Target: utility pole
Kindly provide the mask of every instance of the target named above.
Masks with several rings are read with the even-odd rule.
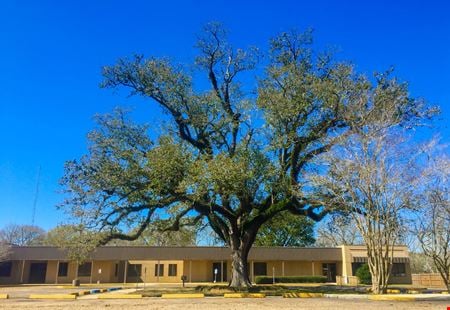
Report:
[[[39,191],[40,181],[41,167],[39,164],[38,170],[36,182],[36,185],[34,199],[32,210],[32,218],[31,223],[33,227],[35,224],[35,220],[37,204]]]

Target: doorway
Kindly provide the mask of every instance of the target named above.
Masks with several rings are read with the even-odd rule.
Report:
[[[212,268],[213,282],[226,282],[227,280],[227,263],[225,262],[214,262]],[[223,268],[220,267],[222,266]]]
[[[41,283],[45,283],[47,266],[47,262],[42,262],[38,263],[31,263],[30,266],[29,281],[27,282],[34,284]]]
[[[327,277],[327,282],[336,282],[336,263],[323,263],[322,266],[322,271],[323,276]]]

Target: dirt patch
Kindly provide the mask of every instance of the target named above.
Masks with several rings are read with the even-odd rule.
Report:
[[[181,299],[179,300],[167,300],[156,298],[146,298],[139,300],[110,300],[106,301],[100,300],[53,301],[48,301],[10,300],[0,301],[0,309],[47,309],[51,310],[68,309],[118,309],[131,309],[135,310],[146,309],[171,310],[182,309],[186,310],[201,309],[209,310],[214,309],[248,309],[252,310],[271,309],[343,309],[358,310],[403,309],[407,310],[424,309],[446,309],[448,302],[389,302],[358,300],[340,300],[324,298],[308,299],[284,299],[280,297],[271,297],[263,299],[238,299],[208,298],[192,300]]]

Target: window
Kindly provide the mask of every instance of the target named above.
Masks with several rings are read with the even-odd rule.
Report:
[[[164,264],[155,264],[155,274],[153,275],[158,276],[163,276],[164,274]]]
[[[169,272],[168,276],[177,276],[177,264],[169,264],[169,269],[168,274]]]
[[[257,276],[263,276],[267,275],[267,263],[263,262],[255,262],[254,265],[254,275]]]
[[[6,261],[8,262],[1,262],[0,265],[0,277],[10,277],[11,275],[12,266],[12,262],[10,261]]]
[[[61,262],[59,263],[58,272],[58,277],[67,277],[68,273],[68,262]]]
[[[142,264],[129,264],[127,268],[128,268],[127,273],[128,276],[131,277],[139,277],[141,276],[142,268]]]
[[[91,262],[87,262],[80,265],[78,267],[78,276],[81,277],[87,277],[91,276],[92,263]]]
[[[406,267],[404,263],[393,263],[391,272],[392,276],[394,276],[401,277],[406,276]]]
[[[117,277],[118,275],[119,264],[117,262],[115,265],[114,276]]]

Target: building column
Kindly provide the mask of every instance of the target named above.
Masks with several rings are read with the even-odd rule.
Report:
[[[282,276],[285,276],[285,263],[286,262],[282,261]]]
[[[251,264],[251,270],[252,278],[252,282],[255,283],[254,268],[254,262],[252,259]]]
[[[22,266],[21,270],[20,283],[24,283],[24,274],[25,264],[25,260],[22,260]]]
[[[59,268],[60,261],[58,260],[57,259],[56,271],[55,280],[55,284],[58,284],[58,280]]]
[[[312,276],[315,276],[315,264],[313,260],[312,263]]]
[[[221,279],[220,279],[222,283],[223,281],[223,259],[221,262]]]
[[[125,261],[124,268],[124,284],[126,284],[127,278],[127,273],[128,261]]]
[[[94,262],[92,259],[91,263],[91,267],[90,280],[90,284],[92,284],[93,277],[94,267]]]
[[[160,260],[158,260],[157,263],[157,281],[159,284],[160,272]]]
[[[191,284],[192,280],[192,260],[190,260],[189,263],[189,281]]]

